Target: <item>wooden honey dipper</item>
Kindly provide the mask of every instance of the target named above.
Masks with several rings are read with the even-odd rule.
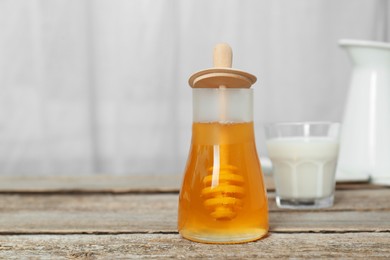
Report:
[[[229,163],[229,152],[226,146],[229,136],[223,134],[220,138],[220,143],[217,149],[219,149],[219,158],[214,157],[214,161],[219,159],[219,165],[218,162],[208,169],[207,175],[203,180],[204,187],[201,194],[204,199],[204,205],[210,212],[211,216],[217,220],[230,220],[237,216],[237,212],[242,208],[242,197],[246,195],[243,186],[244,180],[237,167]],[[231,88],[250,88],[252,84],[256,82],[256,77],[248,73],[238,70],[232,68],[232,49],[227,43],[217,44],[214,50],[213,61],[214,67],[196,73],[190,77],[189,82],[190,86],[194,88],[219,88],[219,103],[220,107],[219,122],[223,124],[228,122],[227,109],[227,94],[225,90]]]
[[[213,59],[213,63],[214,67],[197,72],[189,78],[189,85],[193,88],[219,88],[220,86],[224,86],[227,88],[250,88],[257,80],[255,76],[249,73],[239,70],[232,68],[232,49],[228,44],[224,43],[220,43],[215,46],[214,50]]]

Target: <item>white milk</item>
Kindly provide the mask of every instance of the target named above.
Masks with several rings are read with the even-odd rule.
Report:
[[[334,139],[326,137],[293,137],[289,138],[277,138],[268,140],[267,143],[268,154],[272,162],[277,195],[284,199],[295,199],[299,198],[304,199],[315,199],[329,197],[333,193],[335,182],[335,170],[339,146],[338,141]]]

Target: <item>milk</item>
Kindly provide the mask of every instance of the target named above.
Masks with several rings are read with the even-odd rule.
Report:
[[[273,171],[277,196],[284,199],[315,199],[328,197],[333,194],[335,182],[335,170],[339,146],[338,141],[333,138],[327,137],[284,137],[280,138],[268,139],[267,144],[268,153],[273,165]]]

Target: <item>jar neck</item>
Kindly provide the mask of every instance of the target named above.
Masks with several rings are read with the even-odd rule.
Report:
[[[193,88],[193,122],[215,122],[226,123],[249,122],[253,122],[253,89],[249,89],[217,88]]]

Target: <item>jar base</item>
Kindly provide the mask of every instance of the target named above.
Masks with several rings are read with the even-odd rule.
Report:
[[[276,203],[279,208],[296,209],[316,209],[325,208],[333,206],[334,199],[334,195],[331,195],[331,196],[323,198],[311,199],[306,199],[286,198],[282,198],[278,196],[276,196]]]
[[[255,229],[253,230],[239,234],[214,234],[197,232],[187,231],[183,230],[179,231],[180,235],[184,238],[194,242],[206,243],[211,244],[232,244],[245,243],[255,241],[260,239],[267,235],[268,231],[267,229]]]

